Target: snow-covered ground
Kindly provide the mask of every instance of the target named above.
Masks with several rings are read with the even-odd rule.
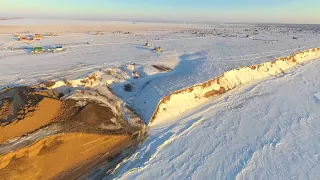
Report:
[[[320,133],[320,102],[319,98],[320,86],[320,60],[295,69],[289,73],[254,84],[248,85],[227,93],[217,98],[212,99],[212,102],[205,104],[168,126],[150,129],[151,136],[142,146],[138,152],[123,163],[112,178],[129,179],[320,179],[320,149],[319,145]]]
[[[182,24],[176,25],[170,24],[142,23],[145,31],[131,27],[132,22],[92,22],[83,27],[84,21],[48,21],[42,20],[37,33],[49,33],[48,28],[63,24],[65,29],[81,26],[76,33],[69,31],[58,32],[56,37],[46,37],[39,41],[19,42],[11,34],[18,33],[23,35],[32,34],[24,31],[23,26],[32,25],[34,30],[38,27],[34,20],[9,20],[0,22],[0,27],[19,27],[19,32],[0,34],[0,89],[9,86],[29,85],[47,80],[59,81],[52,87],[64,93],[78,89],[89,88],[109,97],[109,87],[120,98],[124,105],[128,105],[148,124],[160,100],[164,97],[178,90],[209,80],[235,68],[263,63],[314,47],[320,47],[320,25],[282,25]],[[149,138],[134,155],[116,169],[112,177],[116,178],[159,179],[261,179],[302,179],[306,178],[317,179],[318,162],[317,147],[317,134],[319,115],[317,111],[320,102],[319,79],[319,61],[313,61],[305,66],[299,67],[283,75],[237,88],[211,100],[211,101],[177,117],[167,120],[165,124],[151,126]],[[55,53],[31,54],[25,49],[37,46],[55,46],[62,45],[66,51]],[[91,30],[100,23],[123,32],[104,32],[104,35],[93,35],[97,32]],[[152,50],[156,45],[164,48],[161,54]],[[133,88],[128,92],[124,88],[127,83]],[[144,46],[149,40],[151,47]],[[46,22],[52,25],[45,28]],[[160,24],[162,30],[156,30]],[[171,28],[163,30],[166,25]],[[156,68],[154,64],[163,68]]]
[[[270,61],[277,57],[281,57],[299,51],[320,46],[319,26],[295,26],[273,25],[195,25],[188,24],[184,30],[136,32],[132,34],[114,33],[107,33],[101,36],[92,35],[96,32],[84,33],[58,33],[58,36],[45,38],[41,40],[28,43],[16,41],[11,35],[5,34],[0,36],[0,86],[29,84],[50,79],[62,79],[66,77],[69,80],[78,79],[100,69],[116,68],[133,63],[137,64],[142,75],[140,81],[146,84],[134,88],[136,92],[126,94],[120,87],[125,83],[137,83],[133,80],[125,78],[125,82],[113,85],[115,89],[120,89],[116,93],[120,96],[127,98],[128,102],[144,120],[148,121],[161,98],[175,91],[210,79],[234,68]],[[22,50],[11,51],[10,48],[20,48],[38,46],[64,45],[66,51],[54,54],[43,54],[31,55]],[[168,66],[173,68],[173,72],[155,75],[154,69],[150,70],[150,66],[155,64]],[[148,41],[155,46],[160,46],[164,49],[164,53],[156,53],[143,45]],[[8,20],[15,24],[19,20]],[[150,27],[155,26],[151,22]]]

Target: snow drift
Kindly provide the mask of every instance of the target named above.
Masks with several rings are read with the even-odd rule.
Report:
[[[161,124],[190,110],[194,108],[200,104],[206,101],[210,98],[224,93],[237,87],[250,82],[277,75],[282,74],[286,71],[298,65],[308,61],[320,58],[320,48],[314,48],[288,56],[276,59],[272,62],[268,62],[256,65],[235,69],[224,73],[218,77],[212,79],[200,84],[194,85],[190,87],[174,92],[167,96],[161,99],[152,116],[149,124]]]

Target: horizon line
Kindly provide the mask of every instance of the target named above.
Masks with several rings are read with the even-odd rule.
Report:
[[[153,19],[147,20],[140,19],[120,18],[75,18],[55,17],[33,18],[13,17],[0,17],[0,20],[5,20],[24,19],[28,20],[32,19],[36,20],[37,19],[41,20],[39,19],[46,20],[44,19],[53,20],[84,20],[89,21],[87,20],[98,21],[108,21],[129,22],[135,22],[156,23],[179,23],[183,24],[190,23],[201,24],[199,23],[209,24],[207,23],[216,24],[253,24],[260,25],[258,24],[269,25],[275,25],[279,24],[279,25],[283,24],[290,25],[320,25],[320,23],[309,23],[289,22],[248,22],[242,21],[237,22],[227,21],[219,21],[209,20],[205,21],[187,20],[156,20],[158,19],[151,20]]]

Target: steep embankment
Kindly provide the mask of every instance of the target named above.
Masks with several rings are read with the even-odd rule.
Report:
[[[268,62],[253,66],[245,67],[238,69],[236,69],[226,72],[220,76],[200,84],[195,85],[172,93],[161,100],[151,118],[150,123],[155,124],[163,123],[171,118],[177,117],[183,113],[188,111],[194,108],[209,98],[222,94],[239,86],[253,81],[281,74],[285,71],[305,62],[319,58],[320,58],[320,48],[314,48],[305,51],[294,54],[293,55],[276,59],[272,62]]]

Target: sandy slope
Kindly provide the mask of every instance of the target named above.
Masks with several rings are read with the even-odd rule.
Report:
[[[48,98],[45,98],[38,103],[34,108],[32,113],[27,114],[26,117],[20,120],[15,120],[11,123],[5,126],[0,126],[0,143],[3,143],[7,141],[12,139],[21,137],[21,136],[34,131],[46,125],[54,120],[58,113],[62,104],[63,103],[59,100],[52,99]]]
[[[6,180],[21,179],[50,179],[74,169],[81,165],[85,165],[91,161],[97,156],[114,155],[126,147],[130,146],[130,136],[120,135],[102,135],[94,134],[72,133],[70,134],[58,134],[40,140],[29,147],[22,148],[16,151],[0,156],[0,179]]]

